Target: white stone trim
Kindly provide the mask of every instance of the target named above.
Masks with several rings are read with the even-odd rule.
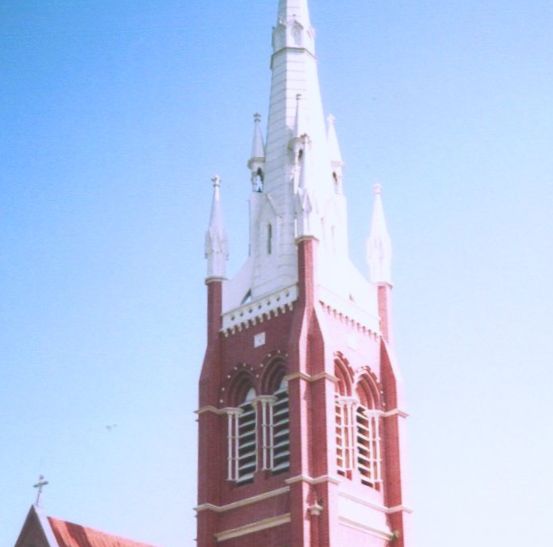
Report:
[[[298,299],[298,288],[296,283],[285,288],[262,297],[251,303],[245,304],[227,312],[222,315],[222,331],[226,336],[238,332],[251,325],[254,325],[272,317],[293,309],[293,303]]]
[[[346,492],[339,491],[338,496],[348,499],[354,502],[367,507],[378,511],[387,514],[391,514],[399,512],[405,512],[410,514],[414,512],[411,508],[401,505],[391,507],[387,507],[383,505],[372,502],[365,499]]]
[[[56,539],[47,516],[43,513],[41,509],[37,505],[33,505],[33,509],[48,543],[48,547],[60,547]]]
[[[326,482],[329,482],[335,484],[340,484],[340,479],[329,475],[324,475],[314,478],[307,475],[300,474],[285,480],[284,482],[287,484],[293,484],[297,482],[306,482],[311,485],[314,485]]]
[[[285,376],[285,380],[289,381],[297,379],[301,379],[308,382],[315,382],[322,379],[326,379],[336,383],[338,382],[338,378],[330,373],[324,372],[319,373],[315,375],[310,375],[306,373],[302,372],[296,372]]]
[[[399,512],[404,512],[410,514],[414,513],[413,509],[403,505],[399,505],[387,509],[387,514],[391,514]]]
[[[384,539],[388,541],[394,538],[394,535],[385,529],[377,528],[369,526],[364,523],[349,519],[340,515],[339,522],[344,525],[354,529],[363,531],[368,532],[381,539]]]
[[[408,418],[409,414],[406,412],[397,408],[384,412],[381,413],[382,417],[386,418],[396,416],[396,415],[402,418]]]
[[[230,511],[241,507],[261,502],[262,501],[288,493],[290,490],[290,486],[285,486],[268,492],[233,502],[222,506],[218,506],[213,504],[207,503],[202,504],[196,507],[194,511],[199,512],[205,510],[210,510],[219,513]]]
[[[291,522],[291,517],[290,512],[286,514],[265,519],[215,534],[216,542],[222,542],[231,539],[247,535],[270,528],[276,527]]]
[[[194,412],[199,415],[210,412],[219,415],[224,415],[227,413],[227,409],[220,409],[215,407],[211,405],[207,405],[207,406],[202,407]]]

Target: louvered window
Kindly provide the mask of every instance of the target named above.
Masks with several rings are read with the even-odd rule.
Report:
[[[358,404],[356,411],[356,441],[357,457],[356,459],[357,467],[362,483],[369,486],[376,487],[382,480],[380,449],[380,430],[379,432],[380,412],[370,409]]]
[[[250,389],[244,402],[236,409],[231,409],[228,413],[228,476],[229,480],[234,480],[239,484],[248,482],[253,480],[255,472],[257,468],[257,430],[256,409],[254,401],[255,395],[255,391]]]
[[[271,408],[272,420],[272,440],[270,450],[270,468],[275,472],[283,471],[289,469],[290,461],[289,419],[289,403],[287,383],[284,379],[275,393],[273,394],[274,398]]]
[[[352,398],[337,396],[335,402],[336,441],[337,453],[337,466],[339,474],[350,477],[350,473],[354,466],[354,448],[355,444],[354,439],[354,424],[353,415],[355,402]]]

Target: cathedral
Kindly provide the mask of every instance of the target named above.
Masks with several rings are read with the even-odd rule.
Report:
[[[265,133],[260,115],[255,114],[252,149],[247,165],[250,172],[249,216],[250,220],[248,257],[235,275],[227,278],[228,239],[223,220],[221,179],[213,177],[213,200],[205,244],[207,264],[207,346],[199,384],[199,440],[197,538],[198,547],[279,546],[337,546],[402,547],[411,545],[408,527],[410,512],[405,499],[405,412],[398,370],[394,358],[391,313],[391,244],[386,225],[380,186],[374,186],[372,219],[366,247],[367,271],[358,271],[349,258],[346,202],[342,158],[333,118],[324,116],[318,77],[314,30],[311,24],[307,0],[280,0],[272,40],[270,103]]]

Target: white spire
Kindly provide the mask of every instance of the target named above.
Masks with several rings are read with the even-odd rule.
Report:
[[[225,278],[225,264],[228,259],[228,242],[226,233],[224,227],[220,194],[221,179],[217,175],[212,178],[213,188],[213,195],[210,219],[205,241],[205,257],[207,260],[207,279],[214,278]]]
[[[303,24],[310,26],[309,12],[307,0],[279,0],[279,13],[278,11],[279,18],[283,18],[286,20],[292,17],[294,17]]]
[[[311,25],[307,4],[307,0],[280,0],[278,17],[276,26],[273,30],[273,49],[275,54],[282,49],[293,48],[302,49],[314,56],[315,52],[315,45],[314,41],[315,35],[314,30]]]
[[[251,171],[252,191],[261,191],[262,189],[264,176],[265,154],[265,147],[261,127],[261,115],[257,113],[254,116],[254,132],[252,142],[252,147],[251,156],[248,162],[248,167]]]
[[[377,183],[374,187],[374,195],[375,197],[370,234],[367,243],[367,258],[369,266],[371,283],[379,284],[391,284],[391,267],[392,251],[391,240],[387,229],[381,197],[381,186]]]

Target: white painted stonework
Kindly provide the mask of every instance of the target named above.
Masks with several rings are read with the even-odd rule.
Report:
[[[375,196],[374,219],[367,247],[371,276],[371,282],[355,268],[349,259],[347,205],[344,189],[343,164],[334,117],[325,118],[321,97],[315,53],[315,32],[311,24],[306,0],[280,0],[278,16],[273,32],[272,77],[266,139],[263,138],[261,116],[255,115],[251,154],[248,163],[251,178],[249,247],[248,258],[237,274],[223,283],[223,328],[227,333],[244,324],[243,317],[259,318],[264,315],[253,311],[252,303],[259,303],[264,311],[272,295],[286,291],[297,284],[297,240],[303,237],[313,237],[319,240],[316,269],[320,273],[317,284],[331,296],[329,306],[338,306],[355,320],[372,331],[379,333],[376,284],[388,281],[391,251],[379,193]],[[227,251],[217,190],[215,219],[210,224],[210,239],[206,249],[209,275],[223,277]]]
[[[222,330],[228,335],[236,330],[238,331],[251,325],[255,325],[287,311],[292,309],[293,303],[297,300],[298,294],[297,285],[293,285],[270,294],[253,302],[245,304],[237,308],[224,313],[222,317]]]

